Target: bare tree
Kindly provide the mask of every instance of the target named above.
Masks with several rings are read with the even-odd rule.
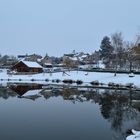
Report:
[[[130,73],[134,70],[131,69],[134,67],[134,62],[135,64],[135,69],[137,64],[138,67],[138,62],[140,65],[140,35],[137,35],[135,43],[130,42],[126,42],[125,45],[127,49],[126,50],[126,58],[129,63],[129,71]]]
[[[74,61],[69,58],[70,57],[66,57],[63,59],[63,63],[68,69],[73,68],[77,68],[78,66],[78,65],[77,61]]]
[[[132,71],[133,63],[135,60],[135,55],[133,49],[134,45],[135,47],[134,43],[130,42],[126,42],[125,44],[127,49],[126,50],[126,58],[129,63],[129,70],[130,74]]]
[[[116,63],[115,66],[116,64],[115,68],[115,72],[114,76],[116,76],[117,70],[119,65],[121,68],[122,61],[124,56],[123,52],[124,54],[124,49],[123,44],[124,40],[123,42],[123,37],[121,32],[117,32],[113,34],[112,35],[111,37],[112,41],[112,45],[114,48],[115,62]]]

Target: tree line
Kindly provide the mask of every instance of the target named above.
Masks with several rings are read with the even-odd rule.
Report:
[[[117,32],[113,34],[112,33],[111,37],[106,36],[102,39],[99,51],[96,51],[94,54],[94,55],[98,53],[99,54],[98,56],[99,58],[97,59],[103,60],[101,61],[105,64],[106,68],[109,68],[117,70],[129,70],[131,72],[135,69],[140,69],[140,36],[137,36],[137,38],[135,42],[124,41],[124,39],[121,32]]]
[[[91,64],[97,64],[98,66],[99,62],[102,62],[104,64],[106,69],[112,69],[116,71],[119,70],[126,70],[132,72],[135,70],[140,70],[140,35],[138,35],[135,42],[125,41],[123,36],[122,33],[123,32],[117,32],[109,36],[104,36],[102,40],[101,39],[100,49],[91,54],[88,54],[87,57],[82,60],[82,62],[80,61],[79,60],[77,55],[77,60],[72,60],[67,57],[61,56],[63,57],[51,57],[46,54],[44,58],[40,55],[35,54],[31,55],[27,55],[29,56],[24,59],[30,61],[35,61],[39,63],[43,66],[47,63],[58,64],[64,64],[69,67],[78,67],[78,65]],[[5,55],[4,56],[0,55],[0,66],[9,66],[13,65],[19,61],[17,58],[18,57]],[[41,59],[41,61],[38,61],[38,59]],[[84,54],[82,51],[81,54]]]

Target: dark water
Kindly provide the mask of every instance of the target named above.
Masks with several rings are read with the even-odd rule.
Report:
[[[79,140],[125,140],[126,136],[127,136],[126,131],[133,128],[136,129],[140,129],[140,93],[135,91],[127,90],[119,91],[104,89],[99,89],[65,88],[56,88],[33,84],[33,85],[26,84],[26,85],[15,85],[9,85],[6,87],[1,87],[0,90],[0,140]]]

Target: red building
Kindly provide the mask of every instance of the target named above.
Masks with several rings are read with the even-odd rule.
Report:
[[[43,71],[43,67],[36,62],[26,61],[21,61],[16,64],[11,68],[13,71],[25,73],[23,72],[27,73],[25,72],[32,73],[42,73]]]

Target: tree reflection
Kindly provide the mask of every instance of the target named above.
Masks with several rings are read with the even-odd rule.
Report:
[[[43,88],[43,85],[39,84],[31,84],[19,85],[15,84],[13,85],[9,85],[9,87],[4,88],[0,88],[0,98],[7,99],[10,97],[20,96],[20,98],[35,100],[41,97],[45,98],[47,100],[52,97],[62,97],[64,100],[69,101],[75,104],[77,102],[83,103],[84,102],[98,103],[99,104],[101,113],[103,117],[111,123],[111,127],[114,131],[121,132],[123,127],[124,123],[130,120],[136,120],[140,122],[139,117],[140,113],[140,95],[138,91],[126,90],[119,90],[99,89],[85,89],[79,88],[81,89],[75,88],[68,88],[61,87],[57,88],[49,87]],[[34,95],[30,96],[25,96],[25,95],[28,91],[32,91],[40,89],[41,89],[41,91]]]
[[[87,91],[87,90],[70,89],[66,88],[68,89],[54,90],[47,92],[47,91],[40,93],[47,99],[54,96],[56,97],[59,96],[63,97],[64,100],[68,100],[74,102],[72,103],[81,102],[91,102],[98,103],[100,106],[101,113],[104,118],[108,120],[111,124],[111,127],[114,131],[121,132],[124,124],[124,122],[126,122],[130,120],[135,120],[139,118],[140,104],[134,102],[134,100],[138,101],[140,100],[140,96],[138,92],[137,91],[125,90],[109,90],[107,89],[101,92],[100,93],[100,89],[96,90],[92,90],[92,89]]]
[[[133,100],[132,96],[129,95],[132,94],[132,91],[113,91],[111,90],[102,94],[100,105],[101,107],[101,112],[104,118],[107,119],[110,123],[111,121],[112,129],[115,129],[115,131],[121,131],[123,126],[123,122],[136,119],[137,118],[139,114],[139,110],[134,106],[133,106],[132,102]],[[136,99],[139,100],[140,98]]]
[[[6,88],[2,88],[1,86],[0,91],[0,98],[7,99],[10,97],[15,97],[17,94],[10,90]]]

